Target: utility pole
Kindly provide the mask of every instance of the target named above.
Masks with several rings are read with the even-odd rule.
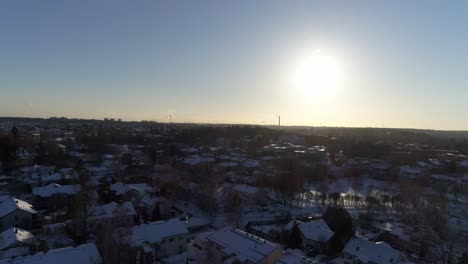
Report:
[[[281,119],[280,115],[276,115],[278,116],[278,127],[282,126],[281,125]]]

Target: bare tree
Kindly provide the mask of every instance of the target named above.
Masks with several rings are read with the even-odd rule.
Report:
[[[73,209],[73,213],[72,220],[75,233],[77,242],[80,243],[86,243],[88,235],[88,217],[89,213],[90,201],[87,194],[83,192],[79,192],[74,198]]]

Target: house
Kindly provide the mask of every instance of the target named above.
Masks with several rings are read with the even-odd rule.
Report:
[[[152,191],[152,187],[144,183],[127,184],[122,182],[118,182],[110,186],[110,190],[114,192],[114,194],[121,198],[123,200],[130,201],[135,205],[137,205],[146,195]]]
[[[459,161],[457,165],[457,171],[460,173],[464,174],[468,173],[468,160],[462,160],[464,161]]]
[[[387,162],[378,160],[370,163],[370,176],[376,179],[386,180],[390,180],[391,178],[391,166]]]
[[[4,196],[0,198],[0,230],[2,231],[12,227],[20,227],[26,229],[31,229],[33,225],[33,220],[36,216],[37,212],[32,205],[24,201],[8,196]]]
[[[152,220],[156,220],[165,219],[169,218],[171,216],[172,208],[172,202],[169,200],[161,196],[153,194],[148,194],[143,198],[137,208],[146,215],[146,217]]]
[[[195,232],[199,232],[200,230],[207,229],[210,227],[210,222],[207,218],[203,217],[196,217],[192,216],[187,220],[186,221],[185,220],[187,229],[192,233]]]
[[[103,262],[98,251],[95,244],[89,244],[84,244],[74,247],[69,247],[51,250],[46,252],[40,252],[33,255],[25,256],[20,256],[12,258],[2,259],[0,260],[0,264],[37,264],[41,263],[54,264],[59,264],[63,263],[72,264],[99,264]]]
[[[233,192],[237,192],[243,199],[249,200],[253,200],[255,197],[259,192],[258,188],[249,185],[241,184],[237,184],[231,187]]]
[[[41,187],[36,187],[32,189],[33,199],[36,205],[41,208],[62,208],[68,206],[72,197],[81,191],[81,185],[61,185],[54,183],[49,184],[49,185]]]
[[[405,165],[406,166],[400,166],[399,173],[399,177],[403,179],[418,179],[423,173],[423,169],[418,167],[414,167]]]
[[[345,247],[343,251],[344,262],[348,264],[362,263],[363,264],[392,264],[405,263],[406,259],[401,252],[393,248],[389,245],[385,243],[381,242],[377,242],[377,243],[365,240],[354,238],[349,241]]]
[[[323,219],[318,219],[320,220],[315,220],[298,224],[297,226],[301,239],[301,247],[304,249],[309,249],[309,248],[313,249],[318,250],[322,249],[325,244],[330,240],[334,233]]]
[[[33,234],[31,232],[21,229],[12,227],[0,233],[0,251],[2,251],[13,248],[26,246],[32,242],[33,242],[34,238]]]
[[[27,166],[20,168],[21,173],[23,178],[29,178],[33,176],[35,174],[50,174],[54,173],[55,169],[55,166],[43,166],[35,165],[33,166]]]
[[[98,167],[89,167],[86,169],[88,173],[88,175],[92,178],[94,177],[98,179],[105,177],[114,177],[115,175],[115,173],[107,168],[102,166]]]
[[[80,185],[61,185],[52,183],[46,186],[40,187],[36,187],[32,189],[33,196],[36,196],[42,198],[47,198],[56,195],[64,194],[65,195],[74,195],[78,193],[81,189]]]
[[[207,259],[211,263],[253,263],[270,264],[275,263],[284,255],[281,247],[265,240],[240,230],[229,227],[225,227],[211,234],[206,237]]]
[[[88,230],[91,232],[97,232],[102,229],[105,224],[110,224],[114,228],[129,226],[133,225],[136,214],[135,210],[131,202],[125,202],[120,205],[115,202],[111,202],[107,204],[90,207],[88,211],[88,216],[87,220],[88,224]]]
[[[30,165],[34,163],[34,156],[28,152],[25,148],[19,148],[16,152],[16,158],[17,156],[16,162],[18,166],[23,166]]]
[[[172,219],[165,221],[152,222],[147,224],[143,224],[129,228],[121,228],[114,231],[113,235],[114,249],[118,251],[114,255],[123,261],[121,263],[140,264],[149,264],[154,263],[157,259],[182,253],[186,251],[188,231],[184,222],[177,219]]]
[[[212,157],[205,157],[197,155],[194,155],[183,158],[183,162],[184,164],[191,167],[206,166],[215,162],[216,160]]]
[[[41,185],[47,185],[51,183],[57,183],[62,179],[62,175],[59,173],[48,173],[46,174],[42,174],[40,175],[40,179]]]
[[[289,250],[287,251],[286,251],[282,258],[275,264],[313,264],[318,263],[307,257],[298,255],[297,253],[290,250]]]

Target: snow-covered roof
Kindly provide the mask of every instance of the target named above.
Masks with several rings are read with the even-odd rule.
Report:
[[[166,221],[158,221],[131,227],[128,231],[124,240],[128,241],[129,244],[133,246],[140,246],[146,243],[160,243],[164,239],[170,237],[189,233],[186,227],[185,223],[178,219],[170,219]],[[118,234],[119,229],[114,234],[114,235]]]
[[[406,166],[400,166],[400,174],[414,175],[418,175],[423,171],[420,168],[416,167],[409,166],[405,165]]]
[[[258,188],[251,186],[243,184],[238,184],[233,186],[233,190],[234,190],[243,194],[248,195],[254,195],[258,192]]]
[[[32,205],[22,200],[18,199],[8,196],[1,198],[0,205],[0,217],[6,216],[8,214],[18,209],[21,210],[28,212],[32,214],[36,214],[37,212],[38,211],[34,210]]]
[[[378,222],[374,222],[376,223],[373,223],[373,226],[381,230],[386,231],[393,235],[398,237],[402,240],[406,240],[406,241],[410,240],[410,238],[405,232],[405,230],[401,227],[397,225],[387,222],[382,223]]]
[[[387,264],[391,264],[398,263],[402,258],[401,252],[392,248],[387,244],[387,245],[376,243],[369,241],[355,238],[350,240],[343,250],[344,253],[354,256],[361,260],[363,263],[367,263],[371,262],[374,263]]]
[[[242,165],[243,167],[248,168],[254,168],[259,166],[261,164],[256,160],[247,160],[242,163]]]
[[[215,243],[223,248],[222,250],[228,255],[233,255],[233,261],[245,262],[258,263],[263,259],[274,251],[280,247],[265,240],[259,238],[240,230],[230,227],[226,227],[209,235],[206,239]]]
[[[316,263],[314,262],[310,262],[310,259],[304,256],[299,255],[294,252],[290,251],[287,251],[281,258],[280,260],[275,263],[278,264],[305,264]]]
[[[236,162],[223,162],[215,164],[219,167],[223,168],[236,167],[238,166],[238,163]]]
[[[127,183],[118,182],[116,183],[111,185],[110,188],[110,189],[116,193],[116,195],[122,195],[132,190],[135,190],[139,192],[146,192],[151,190],[151,186],[148,185],[144,183],[126,184]]]
[[[185,147],[187,148],[182,148],[181,151],[187,153],[193,153],[198,152],[198,149],[197,148]]]
[[[190,165],[197,165],[201,163],[212,163],[216,161],[215,158],[209,157],[203,157],[198,155],[194,155],[189,157],[183,159],[183,161],[184,163]]]
[[[325,242],[327,241],[333,236],[334,232],[330,230],[329,226],[327,224],[323,219],[318,219],[320,220],[316,220],[299,224],[298,227],[305,239],[320,242]]]
[[[31,232],[21,229],[12,227],[0,233],[0,250],[4,250],[9,248],[12,247],[18,246],[19,243],[27,243],[34,238],[33,234]]]
[[[188,229],[194,229],[207,226],[210,224],[210,221],[207,219],[203,217],[192,217],[187,220],[189,221],[186,221],[186,225]]]
[[[47,252],[43,252],[37,253],[33,255],[0,260],[0,264],[40,264],[44,263],[51,264],[61,264],[65,263],[70,264],[92,264],[101,263],[102,260],[96,247],[95,244],[85,244],[75,247],[69,247],[51,250]]]
[[[416,162],[416,165],[420,167],[424,167],[424,168],[428,166],[429,165],[425,162],[423,161],[420,161]]]
[[[98,166],[92,166],[94,167],[89,167],[86,169],[90,172],[103,173],[108,171],[108,169],[102,166],[96,167]]]
[[[24,173],[41,172],[46,172],[53,171],[55,170],[55,166],[45,166],[35,165],[33,166],[28,166],[20,168],[20,170]]]
[[[386,163],[382,162],[374,162],[370,165],[373,169],[378,170],[388,170],[390,167],[390,165]]]
[[[114,155],[110,154],[104,154],[103,157],[105,159],[114,159]]]
[[[432,178],[435,180],[443,181],[448,182],[456,182],[457,180],[457,178],[445,175],[437,174],[432,174]]]
[[[50,174],[43,174],[40,176],[41,180],[41,181],[46,182],[58,182],[61,178],[61,174],[57,173],[51,173],[53,174],[48,175]]]
[[[102,205],[91,207],[89,208],[88,219],[91,220],[110,218],[116,217],[123,216],[135,215],[136,213],[133,206],[131,202],[125,202],[120,205],[118,203],[114,202],[110,202],[110,203]]]
[[[72,168],[63,168],[58,171],[62,174],[69,174],[74,172],[74,169]]]
[[[55,194],[65,194],[72,195],[77,193],[81,190],[81,186],[79,185],[60,185],[55,183],[51,183],[51,184],[41,187],[37,187],[33,188],[32,193],[37,196],[44,197],[50,197],[54,195]]]

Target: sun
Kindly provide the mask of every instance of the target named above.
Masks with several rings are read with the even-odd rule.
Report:
[[[324,53],[319,50],[317,50],[303,57],[294,72],[293,81],[296,88],[306,95],[313,96],[323,97],[327,95],[332,95],[338,87],[341,79],[341,70],[340,65],[336,59],[332,56]]]

